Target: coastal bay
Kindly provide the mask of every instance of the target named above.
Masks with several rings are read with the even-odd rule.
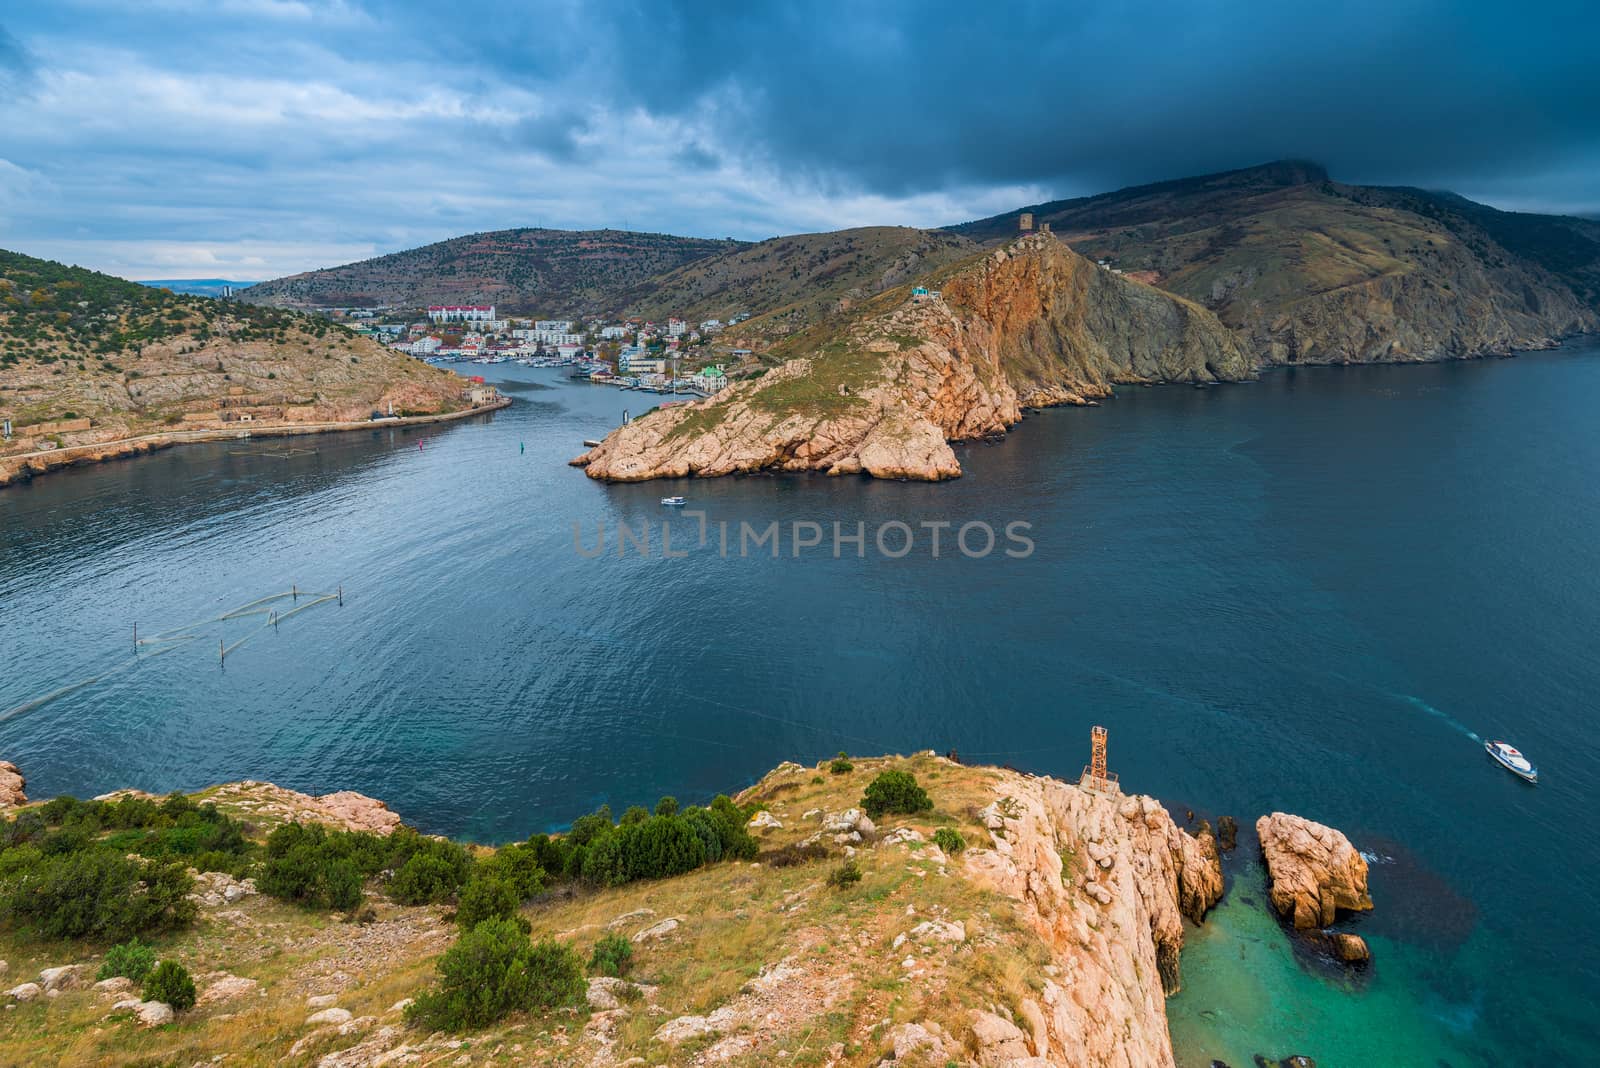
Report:
[[[1552,353],[1453,365],[1278,370],[1243,386],[1125,390],[1100,408],[1030,415],[1003,444],[957,446],[965,478],[939,487],[806,476],[603,486],[564,466],[579,441],[614,427],[634,398],[541,371],[501,368],[513,408],[448,427],[332,434],[299,456],[210,444],[57,475],[0,493],[0,638],[22,666],[0,680],[3,712],[121,665],[132,622],[156,633],[280,589],[345,587],[347,597],[254,638],[222,668],[198,643],[0,721],[0,754],[26,768],[34,796],[138,785],[157,790],[253,776],[308,790],[361,789],[430,831],[494,841],[561,825],[604,800],[617,806],[736,788],[784,759],[925,748],[1069,777],[1084,763],[1090,723],[1110,726],[1112,765],[1127,786],[1212,815],[1288,809],[1338,825],[1374,854],[1374,913],[1360,924],[1378,952],[1370,991],[1343,994],[1344,1014],[1306,1014],[1292,1047],[1341,1065],[1368,1049],[1339,1045],[1398,997],[1419,1027],[1394,1063],[1506,1063],[1531,1056],[1496,1044],[1513,1025],[1532,1056],[1573,1056],[1600,977],[1570,942],[1595,907],[1595,851],[1576,819],[1599,795],[1584,703],[1600,681],[1591,550],[1600,521],[1589,413],[1600,387],[1600,349],[1581,341]],[[1038,550],[1028,559],[721,556],[585,558],[574,552],[572,524],[660,524],[662,494],[680,492],[715,521],[1029,521]],[[1188,988],[1169,1006],[1182,1055],[1213,1055],[1203,1025],[1238,989],[1220,962],[1190,967]],[[1470,735],[1508,738],[1539,760],[1546,782],[1530,790],[1490,765]],[[1229,890],[1265,905],[1241,867]],[[1259,920],[1245,933],[1284,958]],[[1311,975],[1302,999],[1333,983]]]

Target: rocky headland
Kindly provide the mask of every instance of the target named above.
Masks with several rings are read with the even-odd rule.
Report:
[[[866,303],[841,321],[799,335],[781,348],[793,358],[706,401],[660,408],[612,432],[600,445],[572,461],[596,479],[627,481],[777,470],[937,481],[959,476],[961,468],[949,443],[999,436],[1020,420],[1026,407],[1093,403],[1119,384],[1240,380],[1254,373],[1255,362],[1213,314],[1190,302],[1097,267],[1048,234],[1037,233],[925,279],[926,295],[904,285]]]
[[[1187,831],[1156,799],[923,754],[806,766],[786,762],[735,798],[760,846],[754,863],[723,861],[678,876],[608,888],[560,883],[519,909],[534,935],[583,949],[607,937],[631,946],[633,968],[622,978],[596,974],[575,1008],[510,1016],[466,1036],[428,1032],[404,1013],[454,938],[452,902],[412,907],[391,899],[385,884],[369,884],[358,923],[286,903],[242,872],[195,873],[193,927],[160,940],[161,954],[188,962],[199,992],[193,1009],[140,998],[126,978],[95,980],[103,946],[40,942],[0,923],[8,1012],[0,1013],[0,1061],[68,1065],[154,1063],[300,1064],[331,1068],[411,1064],[547,1063],[584,1066],[757,1064],[790,1057],[821,1065],[1164,1066],[1175,1065],[1164,1000],[1181,987],[1183,941],[1225,892],[1218,846],[1206,824]],[[380,802],[352,792],[312,796],[258,781],[212,787],[195,795],[261,833],[288,821],[390,834],[400,819]],[[1263,819],[1263,840],[1326,843],[1294,852],[1306,874],[1296,891],[1342,902],[1355,871],[1330,830],[1275,813]],[[912,773],[928,792],[931,810],[868,817],[862,788],[888,770]]]

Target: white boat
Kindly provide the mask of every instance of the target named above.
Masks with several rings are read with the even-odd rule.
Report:
[[[682,496],[661,497],[660,503],[665,506],[683,506],[686,502],[686,498]]]
[[[1538,783],[1538,771],[1519,750],[1505,742],[1496,740],[1485,743],[1485,749],[1494,760],[1509,771],[1528,782]]]

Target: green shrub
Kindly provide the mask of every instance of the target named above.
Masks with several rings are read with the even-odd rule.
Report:
[[[92,849],[48,857],[30,849],[28,862],[8,867],[3,896],[4,911],[17,918],[22,926],[48,938],[89,938],[122,941],[136,933],[182,927],[194,919],[197,907],[186,898],[194,883],[180,863],[135,861],[105,849]]]
[[[862,873],[855,860],[847,860],[828,874],[827,885],[836,889],[843,889],[861,881]]]
[[[443,901],[454,895],[466,880],[470,869],[470,858],[460,846],[453,843],[436,843],[450,848],[430,848],[417,850],[403,863],[389,880],[387,889],[391,897],[402,904],[417,905]]]
[[[671,795],[660,798],[653,812],[658,816],[673,816],[679,813],[679,801]]]
[[[619,934],[610,934],[603,937],[596,942],[591,955],[588,968],[591,974],[618,977],[624,976],[631,968],[633,956],[633,946],[629,939]]]
[[[436,985],[418,996],[406,1010],[406,1020],[434,1030],[461,1031],[488,1026],[514,1011],[546,1009],[581,1003],[587,990],[581,962],[569,946],[548,939],[532,945],[526,932],[509,920],[486,920],[463,935],[439,960]]]
[[[837,757],[831,761],[829,767],[830,773],[837,775],[846,774],[854,770],[854,765],[848,760],[846,752],[840,751]]]
[[[144,981],[142,992],[143,1000],[165,1002],[176,1011],[183,1011],[192,1007],[196,1000],[196,989],[192,978],[186,968],[175,961],[161,961],[149,974]]]
[[[943,851],[948,854],[956,854],[963,850],[966,844],[963,837],[954,828],[942,827],[936,830],[933,837],[934,843]]]
[[[526,928],[526,923],[518,914],[520,899],[512,883],[502,875],[492,872],[480,872],[472,877],[461,890],[455,921],[464,930],[471,930],[485,920],[513,920]]]
[[[875,818],[889,813],[910,814],[931,810],[933,806],[932,801],[909,772],[890,769],[879,774],[868,786],[862,800],[862,806],[870,816]]]
[[[98,981],[118,977],[126,977],[137,983],[142,982],[157,964],[155,951],[135,938],[127,942],[113,946],[107,951],[105,959],[96,976]]]
[[[480,873],[491,873],[506,880],[513,888],[519,902],[529,900],[545,890],[546,872],[539,859],[539,852],[529,845],[511,844],[500,848],[490,857],[475,864],[472,878],[476,878]]]
[[[322,826],[290,823],[275,829],[267,840],[267,856],[257,876],[257,887],[263,893],[293,902],[307,908],[353,910],[359,905],[362,896],[363,868],[358,862],[364,859],[363,843],[346,836],[330,833]]]
[[[631,806],[623,812],[618,822],[620,826],[629,826],[643,822],[651,816],[650,811],[641,806]]]

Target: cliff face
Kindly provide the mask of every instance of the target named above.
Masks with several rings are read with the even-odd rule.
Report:
[[[1027,209],[1080,250],[1212,309],[1266,363],[1329,363],[1440,360],[1548,347],[1564,336],[1600,329],[1600,225],[1590,220],[1499,211],[1450,194],[1336,183],[1316,164],[1287,161],[1243,170],[1171,181]],[[993,241],[1017,232],[1017,212],[952,228],[974,239]]]
[[[430,983],[435,962],[454,937],[448,904],[406,907],[369,885],[363,921],[345,924],[257,892],[254,880],[207,873],[195,890],[200,922],[163,939],[162,954],[194,970],[200,998],[175,1027],[146,1029],[117,1006],[131,983],[89,984],[100,963],[89,944],[31,942],[0,926],[0,949],[11,979],[78,975],[49,998],[19,986],[0,1032],[0,1063],[99,1065],[126,1062],[132,1050],[159,1063],[305,1064],[333,1068],[415,1063],[582,1065],[783,1063],[788,1056],[840,1067],[896,1063],[992,1068],[1015,1064],[1160,1068],[1174,1064],[1163,1000],[1177,986],[1185,917],[1198,921],[1222,892],[1222,876],[1210,835],[1190,836],[1151,797],[1093,794],[1059,781],[990,767],[970,767],[924,752],[907,758],[857,758],[847,774],[786,762],[737,797],[761,846],[755,863],[721,862],[676,877],[605,888],[565,882],[519,910],[536,939],[554,938],[586,956],[602,936],[622,936],[633,948],[628,978],[590,978],[585,1005],[548,1013],[517,1013],[470,1034],[432,1034],[402,1021],[402,1006]],[[394,814],[359,794],[312,797],[254,782],[215,787],[196,795],[264,832],[286,819],[313,820],[335,827],[388,830]],[[868,782],[888,768],[913,772],[936,806],[932,812],[867,819],[860,807]],[[958,831],[965,846],[948,853],[934,840],[937,829]],[[860,880],[837,886],[827,877],[849,860]]]
[[[970,850],[965,864],[970,879],[1012,900],[1031,931],[1048,947],[1052,958],[1038,1001],[1023,1000],[1019,1013],[1028,1023],[1024,1054],[1055,1064],[1171,1065],[1173,1058],[1163,1000],[1179,989],[1184,917],[1198,923],[1224,891],[1216,846],[1209,832],[1195,838],[1177,827],[1161,804],[1149,797],[1096,794],[1055,780],[1007,773],[996,785],[1006,798],[983,813],[995,835],[993,850]]]
[[[1048,235],[1035,235],[985,255],[937,280],[943,296],[918,299],[896,289],[826,333],[810,332],[788,344],[794,358],[754,380],[740,382],[712,400],[657,410],[614,432],[598,447],[573,461],[595,478],[623,481],[774,470],[938,480],[961,474],[948,442],[998,435],[1021,419],[1023,406],[1090,403],[1119,383],[1236,380],[1253,373],[1253,361],[1216,318],[1197,305],[1099,269]]]

